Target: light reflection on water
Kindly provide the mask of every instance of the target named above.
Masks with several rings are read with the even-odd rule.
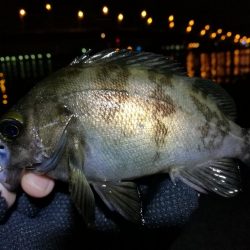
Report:
[[[6,106],[3,109],[10,104],[9,101],[9,96],[11,102],[14,103],[16,99],[23,95],[33,84],[50,74],[53,70],[52,65],[52,56],[50,53],[46,53],[42,54],[40,53],[38,54],[30,54],[11,56],[0,56],[0,106],[2,105]]]
[[[51,56],[50,52],[45,54],[38,54],[11,56],[4,56],[0,57],[0,72],[4,73],[9,80],[24,79],[22,80],[33,79],[38,79],[47,75],[52,72],[52,67]]]
[[[0,56],[0,106],[3,105],[7,106],[12,103],[29,89],[33,84],[55,71],[57,67],[56,65],[59,60],[49,53],[35,54]],[[187,72],[189,76],[198,76],[211,79],[219,83],[231,83],[235,79],[245,75],[250,74],[250,49],[237,50],[224,52],[208,52],[188,51],[186,58],[186,62]]]
[[[187,72],[189,76],[199,76],[203,78],[208,78],[213,80],[219,83],[230,83],[235,78],[245,75],[250,74],[250,49],[246,49],[238,50],[223,52],[199,53],[196,53],[192,51],[189,51],[186,58],[186,62]]]

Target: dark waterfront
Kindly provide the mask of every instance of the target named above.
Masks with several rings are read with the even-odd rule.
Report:
[[[1,32],[0,45],[0,114],[4,113],[23,96],[38,82],[59,69],[66,66],[75,58],[92,49],[94,53],[109,48],[124,49],[122,48],[159,53],[177,62],[186,71],[188,76],[209,79],[222,86],[234,99],[237,107],[237,123],[243,127],[250,128],[250,30],[250,4],[245,1],[204,1],[199,5],[191,1],[123,1],[52,1],[9,0],[1,4],[0,27]],[[211,194],[203,195],[198,199],[197,194],[191,189],[195,197],[189,196],[171,182],[167,187],[168,197],[155,210],[159,219],[166,205],[170,204],[165,211],[170,211],[168,215],[171,223],[163,226],[156,219],[155,228],[147,229],[125,223],[118,218],[118,223],[122,222],[120,232],[99,232],[86,229],[83,220],[76,211],[69,198],[68,187],[57,182],[55,190],[50,196],[41,200],[30,198],[19,190],[17,201],[9,213],[3,214],[4,206],[0,202],[0,240],[6,244],[0,243],[0,249],[79,249],[79,245],[84,248],[97,249],[136,249],[209,250],[214,249],[241,250],[250,249],[250,198],[250,169],[241,163],[242,191],[236,198],[228,199]],[[199,204],[198,209],[190,208],[194,200]],[[186,206],[190,214],[178,214],[179,211],[185,211]],[[159,191],[159,186],[156,187],[151,198]],[[102,221],[101,227],[105,228],[105,221]],[[174,221],[183,216],[181,222]]]
[[[238,109],[238,122],[244,127],[250,127],[250,122],[247,113],[250,103],[249,95],[250,85],[250,49],[246,48],[224,51],[209,51],[205,52],[198,50],[177,49],[168,51],[162,50],[157,53],[162,53],[179,63],[187,73],[188,76],[192,77],[196,76],[212,80],[217,84],[219,84],[228,91],[235,101]],[[72,54],[72,49],[69,54],[67,50],[68,45],[66,40],[65,50],[55,53],[47,48],[32,48],[32,53],[30,53],[30,48],[23,48],[23,54],[22,50],[18,49],[19,54],[14,52],[0,54],[0,85],[2,94],[1,97],[1,113],[3,113],[30,89],[33,85],[62,67],[66,66],[76,57],[81,55],[86,51],[90,49],[100,52],[101,48],[86,47],[72,44],[71,47],[76,52]],[[155,51],[152,47],[150,51]]]

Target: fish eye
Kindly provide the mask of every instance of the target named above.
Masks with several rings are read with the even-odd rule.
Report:
[[[7,119],[0,121],[0,132],[3,138],[8,140],[12,140],[18,137],[22,129],[22,125],[23,126],[21,122],[15,119]]]

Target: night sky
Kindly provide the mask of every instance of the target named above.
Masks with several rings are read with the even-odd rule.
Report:
[[[21,7],[26,8],[30,18],[31,16],[37,18],[44,12],[44,4],[48,2],[52,4],[53,8],[53,15],[58,16],[62,16],[66,18],[72,13],[80,8],[86,11],[87,15],[98,18],[100,17],[100,7],[106,4],[110,7],[110,13],[120,11],[125,13],[132,20],[136,21],[139,11],[145,8],[154,18],[155,22],[167,19],[168,15],[173,14],[175,15],[177,21],[185,22],[185,20],[195,19],[196,23],[200,23],[204,24],[209,23],[219,28],[230,30],[234,32],[240,32],[245,34],[243,35],[250,35],[249,26],[250,28],[250,20],[249,16],[250,10],[250,1],[244,0],[235,1],[231,0],[205,0],[199,1],[195,0],[183,1],[170,1],[154,0],[146,1],[136,0],[132,1],[128,0],[124,1],[120,0],[110,1],[99,1],[95,0],[87,1],[78,1],[58,0],[54,1],[28,0],[10,0],[8,1],[2,0],[1,6],[0,25],[1,29],[11,31],[9,28],[14,29],[17,24],[18,26],[18,11]],[[136,27],[136,22],[133,23]]]

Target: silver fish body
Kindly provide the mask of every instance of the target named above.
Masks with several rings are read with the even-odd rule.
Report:
[[[1,134],[1,121],[0,126],[1,141],[7,156],[0,162],[4,168],[2,180],[10,186],[19,179],[12,173],[14,169],[28,168],[38,173],[45,173],[54,178],[69,182],[71,195],[79,210],[87,220],[93,216],[94,198],[93,189],[110,209],[118,212],[129,220],[137,222],[141,218],[139,196],[134,180],[140,177],[163,173],[169,173],[172,179],[179,178],[199,191],[210,190],[227,197],[235,195],[239,190],[239,180],[238,165],[234,158],[249,164],[249,132],[234,123],[235,109],[233,101],[222,88],[211,82],[196,78],[189,78],[180,73],[176,65],[164,57],[150,53],[140,53],[125,51],[105,51],[93,56],[86,55],[36,85],[2,120],[6,128]],[[13,138],[8,138],[8,122],[13,125],[13,120],[19,120],[15,117],[20,117],[20,133]]]

